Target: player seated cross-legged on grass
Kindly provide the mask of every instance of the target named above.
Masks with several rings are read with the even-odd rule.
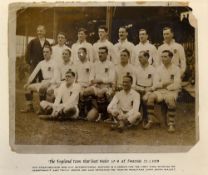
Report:
[[[120,91],[116,93],[109,105],[107,109],[108,113],[118,122],[116,124],[112,124],[111,127],[113,129],[117,129],[122,132],[125,128],[132,125],[137,123],[139,119],[140,120],[141,120],[141,116],[139,112],[140,100],[140,95],[135,90],[131,88],[133,80],[132,76],[126,75],[123,78],[123,90]]]
[[[149,62],[149,58],[150,56],[148,51],[140,51],[138,55],[139,63],[141,63],[135,66],[136,71],[136,84],[135,89],[141,96],[141,105],[143,117],[143,121],[146,122],[147,118],[147,112],[146,105],[148,97],[151,93],[154,79],[155,69]]]
[[[168,132],[175,132],[175,118],[176,104],[176,100],[178,96],[178,92],[180,91],[181,85],[181,80],[180,76],[181,76],[179,67],[175,65],[171,62],[173,55],[173,53],[169,50],[163,50],[161,56],[163,65],[162,63],[158,68],[155,77],[155,81],[153,86],[154,92],[150,95],[149,96],[147,102],[148,122],[144,127],[145,129],[149,129],[152,125],[155,122],[151,119],[154,117],[154,108],[155,102],[160,102],[164,101],[168,108],[167,111],[167,118]]]
[[[54,103],[51,103],[47,101],[42,101],[40,104],[40,105],[42,109],[45,113],[47,115],[39,115],[40,118],[45,119],[61,119],[59,120],[66,119],[75,119],[78,117],[79,113],[78,104],[80,89],[80,85],[75,83],[74,84],[75,78],[75,73],[71,71],[67,71],[65,75],[65,80],[58,89],[57,95]]]
[[[76,81],[81,87],[81,90],[79,100],[79,113],[80,119],[86,119],[87,114],[90,109],[91,109],[92,103],[92,96],[89,96],[84,93],[85,89],[90,86],[90,74],[92,67],[90,62],[87,58],[87,49],[84,47],[82,47],[78,49],[78,57],[79,59],[75,65]]]
[[[112,62],[108,60],[107,61],[108,52],[108,48],[104,46],[99,48],[99,60],[95,62],[93,66],[92,65],[92,70],[90,74],[90,78],[91,86],[85,89],[84,92],[85,96],[94,96],[93,105],[92,109],[88,112],[87,119],[92,121],[101,119],[103,120],[107,119],[107,106],[112,97],[113,91],[115,84],[115,75],[114,66]]]
[[[62,58],[61,62],[56,62],[59,60],[54,60],[55,67],[54,72],[54,78],[53,78],[51,86],[47,89],[46,100],[46,101],[51,102],[53,103],[57,94],[57,90],[59,86],[60,86],[63,81],[65,81],[65,73],[70,70],[73,71],[74,71],[74,66],[71,59],[71,53],[70,49],[66,48],[67,49],[63,49],[62,54]],[[40,115],[42,111],[40,109]]]
[[[39,94],[40,101],[44,100],[46,95],[47,88],[51,85],[54,74],[54,63],[52,59],[51,58],[52,49],[51,48],[49,45],[45,45],[43,49],[43,52],[44,60],[40,61],[30,76],[26,84],[24,85],[26,102],[26,108],[20,111],[23,112],[34,112],[33,103],[32,104],[33,96],[33,92],[38,92]],[[40,71],[41,71],[43,76],[43,80],[41,82],[37,83],[32,83],[33,81]]]

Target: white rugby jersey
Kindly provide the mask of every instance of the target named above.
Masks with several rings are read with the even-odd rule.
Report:
[[[164,88],[170,90],[179,90],[181,86],[181,78],[180,71],[179,67],[173,64],[171,64],[167,69],[162,63],[157,69],[155,75],[154,81],[153,84],[153,88]],[[163,87],[166,83],[167,87]]]
[[[88,61],[82,62],[80,61],[79,60],[75,66],[76,77],[76,79],[77,77],[76,82],[82,86],[89,86],[90,82],[90,73],[92,68],[92,64]]]
[[[119,40],[117,41],[119,42],[114,45],[114,49],[116,54],[116,59],[117,57],[116,62],[117,60],[116,64],[119,64],[120,62],[120,54],[122,50],[127,49],[130,53],[130,61],[131,63],[133,51],[135,46],[134,45],[134,44],[130,42],[126,39],[126,40],[123,41]]]
[[[108,40],[107,39],[103,41],[98,40],[97,42],[93,44],[93,62],[97,61],[99,60],[99,56],[98,52],[100,47],[107,47],[108,49],[108,58],[106,58],[114,63],[114,64],[117,63],[116,56],[113,44]]]
[[[63,59],[62,56],[63,52],[65,49],[69,49],[71,52],[71,49],[67,46],[65,45],[61,46],[57,44],[58,45],[52,46],[52,59],[54,59],[54,63],[57,65],[58,64],[62,64],[63,63]]]
[[[115,83],[115,72],[113,63],[111,61],[107,60],[103,62],[102,62],[99,60],[97,61],[93,64],[91,73],[90,74],[90,81],[95,80],[101,80],[105,83]]]
[[[115,69],[116,71],[115,70],[116,74],[116,82],[117,86],[122,86],[123,82],[123,76],[127,75],[131,75],[133,79],[132,87],[133,85],[134,87],[136,78],[135,75],[135,69],[133,65],[132,64],[128,64],[124,66],[123,67],[120,63],[119,65],[117,65]]]
[[[34,79],[40,70],[42,73],[43,79],[46,80],[51,80],[54,76],[54,70],[55,68],[54,63],[52,59],[51,59],[47,60],[48,61],[44,60],[40,61],[33,71],[28,80],[29,83],[31,83]]]
[[[172,40],[170,44],[165,43],[160,46],[159,46],[158,50],[159,60],[159,64],[161,64],[162,60],[161,62],[161,57],[162,51],[167,50],[168,50],[172,51],[173,55],[172,62],[173,63],[180,68],[181,74],[183,74],[185,72],[186,68],[186,59],[184,49],[182,45],[176,42],[174,41],[176,40]]]
[[[70,70],[74,72],[75,71],[74,66],[72,62],[73,61],[70,61],[66,63],[62,62],[62,64],[58,65],[56,65],[54,73],[54,80],[57,84],[58,83],[63,80],[65,79],[65,73]]]
[[[153,82],[156,71],[156,69],[151,65],[146,66],[148,67],[143,67],[140,65],[136,66],[135,67],[136,81],[136,85],[144,87],[149,87],[153,86]]]
[[[74,64],[78,64],[77,63],[79,60],[78,56],[78,52],[79,48],[83,48],[82,47],[86,48],[87,52],[87,60],[91,62],[93,61],[93,49],[92,44],[86,41],[85,41],[81,43],[78,41],[72,45],[72,60]]]
[[[155,68],[158,64],[158,55],[156,47],[147,40],[145,44],[144,42],[144,44],[140,42],[140,43],[135,46],[134,49],[132,59],[133,64],[136,65],[140,65],[139,58],[138,59],[139,54],[141,51],[145,51],[149,52],[150,57],[149,58],[148,60],[149,64],[153,65]]]
[[[79,84],[74,83],[69,87],[66,86],[66,82],[64,81],[58,89],[58,91],[54,104],[55,106],[60,104],[62,100],[63,105],[67,107],[71,106],[73,107],[78,105],[79,97],[79,95],[81,88]]]
[[[137,112],[139,111],[140,103],[140,94],[135,91],[135,90],[132,89],[128,92],[130,93],[127,93],[123,90],[120,91],[116,93],[109,105],[108,108],[108,110],[110,110],[114,108],[116,106],[118,107],[118,111],[119,110],[123,111],[128,112],[132,110],[135,112]]]

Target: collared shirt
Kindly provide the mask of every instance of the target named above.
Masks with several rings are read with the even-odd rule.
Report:
[[[64,81],[58,89],[58,91],[57,96],[55,100],[54,105],[58,105],[62,102],[66,107],[72,106],[76,106],[78,105],[80,89],[81,89],[80,85],[79,85],[75,83],[73,84],[69,87],[66,86],[66,82]]]
[[[61,46],[57,44],[56,45],[52,47],[52,59],[54,59],[54,63],[57,64],[61,65],[63,62],[63,60],[62,55],[64,50],[67,49],[72,50],[67,46],[65,45]]]
[[[42,38],[40,39],[39,37],[39,39],[41,46],[42,47],[43,47],[46,40],[46,38]]]
[[[90,81],[95,80],[101,80],[105,83],[115,83],[115,72],[113,63],[111,61],[107,60],[103,62],[102,62],[99,60],[97,61],[93,64],[91,73],[90,74]]]
[[[125,65],[127,66],[122,66],[121,64],[117,65],[115,69],[116,71],[116,82],[117,86],[122,86],[123,82],[123,76],[128,75],[128,74],[132,76],[133,79],[132,88],[135,84],[135,79],[136,81],[135,73],[135,69],[133,65],[129,63],[130,64]]]
[[[158,50],[159,60],[159,64],[161,64],[162,60],[161,62],[161,57],[162,51],[167,50],[168,50],[172,51],[173,55],[172,62],[173,63],[180,68],[181,72],[182,75],[185,72],[186,68],[186,59],[184,49],[182,45],[176,42],[174,41],[176,40],[172,40],[170,44],[165,43],[160,46],[159,46]]]
[[[82,86],[88,86],[90,83],[90,79],[89,81],[90,75],[90,74],[92,67],[91,63],[88,61],[84,62],[84,63],[80,61],[79,60],[75,66],[75,70],[77,77],[77,83],[81,85]]]
[[[158,64],[158,58],[157,51],[156,47],[147,40],[144,44],[140,42],[140,43],[136,45],[133,52],[132,61],[134,65],[140,65],[139,58],[138,58],[140,51],[145,51],[149,52],[150,58],[149,56],[148,62],[149,60],[149,64],[153,65],[155,68]]]
[[[72,60],[75,65],[79,60],[78,56],[78,52],[79,48],[83,47],[87,49],[87,57],[88,61],[92,62],[93,60],[93,49],[92,44],[86,41],[85,41],[81,43],[78,41],[72,45]]]
[[[116,60],[116,56],[113,44],[108,40],[106,39],[105,41],[101,41],[99,40],[95,43],[93,45],[93,62],[97,61],[99,60],[99,56],[98,52],[100,47],[107,47],[108,49],[108,57],[107,59],[111,61],[115,64],[117,62]]]
[[[130,61],[128,62],[131,62],[132,55],[134,48],[135,47],[133,43],[129,42],[127,39],[123,41],[119,40],[118,43],[117,42],[114,46],[114,49],[116,54],[117,60],[116,58],[117,63],[115,64],[119,64],[120,62],[120,54],[122,50],[127,49],[130,53]]]
[[[28,80],[29,83],[31,83],[34,79],[40,70],[42,73],[44,81],[45,80],[51,80],[54,76],[54,67],[55,69],[54,63],[52,59],[47,60],[49,61],[44,60],[40,61],[33,71]]]
[[[108,108],[109,109],[111,109],[116,106],[118,107],[118,110],[120,110],[124,112],[130,112],[128,111],[132,110],[136,112],[140,111],[139,110],[140,104],[140,97],[139,92],[138,94],[135,90],[131,89],[129,93],[127,93],[123,90],[120,91],[116,93],[109,105]]]
[[[67,63],[62,62],[61,64],[55,66],[54,77],[54,83],[58,83],[63,80],[65,79],[65,73],[70,70],[72,71],[76,71],[74,70],[74,66],[72,62],[72,61],[70,61]]]
[[[149,65],[146,67],[145,68],[140,65],[141,66],[137,66],[136,69],[135,74],[136,72],[136,85],[144,87],[151,87],[153,84],[154,75],[156,70],[155,69],[152,65]]]
[[[172,90],[179,90],[181,86],[181,78],[180,71],[179,67],[173,64],[171,64],[167,69],[162,63],[157,69],[155,74],[155,78],[153,84],[153,88],[158,88]],[[163,86],[166,85],[166,87]]]

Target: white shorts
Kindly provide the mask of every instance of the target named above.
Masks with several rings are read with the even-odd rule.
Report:
[[[161,101],[165,100],[170,97],[174,98],[175,102],[177,99],[178,95],[178,91],[171,91],[164,89],[160,89],[162,90],[158,90],[153,92],[157,97],[157,102],[163,102]]]
[[[28,88],[29,89],[35,92],[39,92],[40,88],[43,87],[48,88],[49,86],[49,84],[50,80],[44,80],[39,83],[34,83],[29,85]]]
[[[55,110],[58,111],[64,108],[65,108],[65,110],[72,108],[71,106],[67,107],[63,104],[63,103],[58,105],[54,105],[53,103],[46,101],[42,101],[41,100],[40,105],[42,108],[44,110],[49,107],[52,107],[54,112]],[[77,106],[74,106],[76,110],[76,113],[72,116],[69,117],[72,118],[76,119],[79,115],[79,110]]]

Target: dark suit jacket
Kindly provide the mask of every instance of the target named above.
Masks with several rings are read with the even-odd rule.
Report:
[[[36,39],[31,40],[28,45],[27,48],[26,54],[25,58],[26,56],[26,61],[31,67],[32,68],[34,69],[39,62],[44,59],[43,56],[43,47],[42,47],[40,42],[38,38],[34,38]],[[46,45],[50,45],[48,41],[46,39],[45,42],[43,46]]]

